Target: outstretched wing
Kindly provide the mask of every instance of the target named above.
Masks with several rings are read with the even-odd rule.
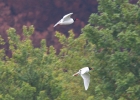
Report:
[[[63,21],[65,21],[71,18],[71,15],[74,13],[70,13],[68,14],[63,17]]]
[[[57,22],[54,26],[54,27],[58,25],[61,21],[61,20]]]
[[[85,90],[87,90],[89,86],[90,80],[90,74],[88,73],[84,73],[86,74],[81,74],[82,79],[83,78]]]
[[[68,13],[70,14],[65,15],[62,19],[55,24],[54,27],[58,25],[59,23],[69,20],[71,16],[73,13]]]
[[[79,75],[79,72],[76,72],[76,73],[72,75],[75,76]]]

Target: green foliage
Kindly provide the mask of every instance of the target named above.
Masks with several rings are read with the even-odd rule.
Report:
[[[23,82],[21,86],[19,87],[21,88],[17,88],[15,92],[16,98],[14,99],[20,100],[24,100],[22,99],[27,100],[32,100],[32,98],[34,94],[35,91],[36,93],[36,88],[34,87],[32,87],[28,84],[30,83],[27,83]],[[17,96],[18,94],[18,98]]]
[[[58,32],[56,32],[56,37],[58,37],[61,44],[63,45],[60,52],[58,56],[59,57],[59,61],[55,62],[57,63],[57,67],[54,67],[58,70],[57,74],[55,71],[52,75],[59,78],[56,78],[57,84],[59,81],[59,83],[61,82],[62,87],[62,91],[61,95],[55,100],[85,100],[91,95],[90,93],[86,93],[86,91],[84,91],[83,81],[82,78],[76,77],[72,77],[72,74],[79,70],[81,67],[82,66],[93,66],[93,59],[92,59],[94,54],[93,49],[94,49],[94,45],[93,45],[87,41],[86,40],[84,34],[82,34],[77,38],[75,40],[74,33],[71,31],[69,31],[69,37],[67,38],[63,35]]]
[[[60,33],[56,31],[56,36],[59,40],[59,41],[62,45],[62,47],[59,54],[56,55],[56,51],[54,47],[53,46],[47,47],[46,44],[46,40],[43,39],[40,43],[40,47],[38,48],[34,48],[32,44],[32,40],[30,40],[30,36],[32,35],[34,30],[33,26],[28,27],[24,26],[23,27],[23,31],[24,39],[22,40],[19,38],[21,37],[16,34],[16,30],[13,28],[9,28],[7,31],[8,34],[9,48],[12,53],[12,57],[10,58],[5,55],[5,53],[4,48],[0,50],[0,84],[1,82],[0,89],[0,100],[87,100],[92,100],[93,96],[90,92],[90,88],[88,93],[86,90],[85,92],[82,78],[76,77],[72,77],[72,75],[82,67],[87,66],[93,66],[94,50],[94,44],[90,43],[85,39],[85,35],[83,34],[80,35],[79,38],[75,38],[74,34],[71,30],[69,33],[69,37],[68,38]],[[4,45],[4,42],[2,38],[0,38],[0,42]],[[91,79],[91,83],[93,84],[93,79]],[[90,87],[95,87],[95,84]]]
[[[86,36],[89,41],[95,45],[94,63],[95,69],[97,73],[98,79],[100,80],[99,84],[97,84],[93,93],[94,97],[97,100],[139,100],[140,98],[139,92],[140,92],[139,84],[140,74],[140,67],[139,69],[140,63],[139,64],[140,54],[139,52],[140,48],[140,12],[139,3],[135,4],[131,4],[130,5],[129,0],[98,0],[99,4],[98,9],[98,13],[92,14],[91,15],[89,19],[89,24],[87,25],[83,28],[83,32]]]
[[[24,25],[23,30],[24,34],[26,38],[24,40],[20,40],[19,36],[16,35],[16,31],[13,27],[6,31],[8,32],[9,46],[12,53],[12,58],[8,58],[7,56],[5,61],[1,59],[0,68],[0,79],[1,83],[0,88],[0,93],[1,93],[3,98],[13,98],[13,99],[14,100],[36,100],[39,98],[46,98],[50,97],[46,94],[49,92],[50,86],[49,88],[50,80],[52,80],[51,75],[51,66],[56,59],[56,56],[54,52],[53,47],[50,47],[49,55],[47,52],[49,49],[49,48],[46,47],[46,41],[44,40],[41,41],[41,47],[39,48],[34,48],[30,39],[30,35],[31,35],[34,29],[32,25],[28,30]],[[45,91],[46,95],[42,95],[42,94],[41,91]],[[0,55],[4,55],[3,48],[1,51],[2,54]],[[44,97],[40,97],[41,95]],[[8,100],[12,100],[12,99],[8,99]]]
[[[0,100],[140,100],[140,84],[139,86],[140,78],[140,61],[140,51],[140,13],[139,2],[136,4],[131,4],[126,0],[98,0],[99,4],[98,9],[98,13],[91,15],[89,19],[89,24],[82,29],[83,33],[76,39],[73,31],[69,31],[69,35],[68,37],[56,31],[56,36],[62,45],[59,54],[56,54],[56,50],[53,46],[47,47],[46,44],[46,40],[42,39],[39,48],[34,47],[30,38],[34,31],[34,26],[26,27],[28,26],[23,26],[23,32],[24,38],[22,41],[17,34],[15,28],[10,28],[7,30],[8,36],[9,48],[12,53],[12,57],[10,58],[5,55],[5,49],[0,49]],[[93,67],[94,69],[91,73],[91,79],[88,91],[84,90],[83,80],[80,76],[76,77],[71,76],[81,68],[86,66]],[[5,45],[4,40],[0,36],[0,45]]]

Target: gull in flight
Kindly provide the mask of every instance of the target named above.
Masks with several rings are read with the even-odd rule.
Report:
[[[74,13],[70,13],[66,15],[62,18],[62,19],[55,24],[54,27],[58,25],[69,25],[73,23],[77,20],[79,19],[75,19],[71,18],[71,15]]]
[[[94,68],[87,67],[85,67],[81,69],[76,73],[72,75],[75,76],[79,75],[83,78],[85,90],[87,90],[89,86],[90,80],[90,74],[88,72]]]

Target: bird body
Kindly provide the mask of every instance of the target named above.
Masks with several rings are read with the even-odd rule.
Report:
[[[88,72],[93,69],[89,67],[85,67],[81,69],[79,71],[73,75],[74,76],[80,75],[83,79],[84,83],[85,90],[87,90],[89,86],[90,80],[90,74]]]
[[[89,67],[85,67],[79,70],[81,73],[82,74],[88,73],[89,71]]]
[[[55,24],[54,27],[58,25],[68,25],[74,23],[73,17],[72,19],[71,16],[73,13],[68,13],[70,14],[65,15],[62,19]]]

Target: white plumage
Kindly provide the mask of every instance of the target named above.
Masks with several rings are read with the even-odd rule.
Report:
[[[74,13],[70,13],[66,15],[62,18],[62,19],[55,24],[54,27],[58,25],[58,24],[61,25],[68,25],[73,23],[74,21],[71,17],[71,15]]]
[[[90,80],[90,74],[88,73],[91,69],[92,71],[92,68],[86,67],[83,68],[78,71],[78,72],[73,75],[74,76],[80,75],[83,79],[84,83],[85,90],[87,90],[89,86]]]

